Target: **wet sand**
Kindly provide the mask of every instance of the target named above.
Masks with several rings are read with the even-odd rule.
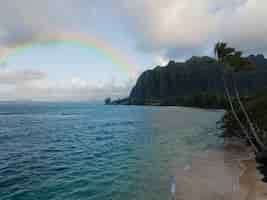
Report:
[[[267,200],[267,185],[261,181],[262,176],[259,173],[256,168],[257,165],[255,161],[254,156],[243,144],[232,140],[231,142],[226,141],[224,147],[220,149],[213,149],[193,155],[192,158],[191,163],[178,170],[176,178],[176,200]]]

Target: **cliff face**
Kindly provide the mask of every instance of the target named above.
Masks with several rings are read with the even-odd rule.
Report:
[[[183,63],[178,63],[171,60],[168,65],[164,67],[159,66],[151,70],[146,71],[139,77],[135,86],[132,90],[129,97],[129,104],[137,104],[174,105],[180,105],[187,101],[209,95],[217,96],[223,96],[224,94],[223,90],[222,73],[223,66],[219,64],[211,58],[207,57],[194,57]],[[267,60],[261,55],[247,57],[256,64],[256,69],[252,71],[237,73],[236,75],[237,82],[242,94],[247,95],[255,94],[255,92],[262,90],[267,86]]]

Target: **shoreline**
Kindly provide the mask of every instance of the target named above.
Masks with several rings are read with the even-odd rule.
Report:
[[[240,139],[232,140],[234,139],[226,139],[222,148],[218,149],[211,149],[204,152],[199,152],[200,154],[193,155],[191,163],[182,169],[178,169],[176,177],[176,199],[183,200],[197,200],[199,199],[212,200],[216,199],[221,200],[227,199],[240,200],[262,200],[267,199],[267,184],[262,181],[261,176],[257,168],[258,164],[256,163],[255,156]]]

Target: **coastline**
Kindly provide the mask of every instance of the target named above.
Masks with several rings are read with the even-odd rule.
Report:
[[[216,199],[221,200],[225,199],[244,200],[262,200],[267,199],[267,184],[261,181],[262,177],[257,169],[257,165],[254,154],[239,139],[234,140],[227,138],[222,148],[218,149],[211,149],[192,156],[191,163],[182,169],[178,169],[176,179],[176,199],[178,200],[188,199],[192,200],[199,199],[213,200]]]

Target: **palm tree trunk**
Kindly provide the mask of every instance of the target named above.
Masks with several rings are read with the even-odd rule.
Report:
[[[229,89],[228,89],[226,81],[224,76],[224,74],[222,78],[223,80],[225,93],[231,109],[231,111],[235,119],[240,127],[242,131],[245,135],[249,142],[253,148],[255,152],[259,152],[258,148],[256,146],[252,140],[250,136],[248,131],[247,131],[245,127],[242,123],[235,110],[234,107],[230,93]]]
[[[240,94],[237,87],[236,82],[234,79],[233,77],[232,79],[233,83],[236,97],[240,107],[245,117],[251,131],[257,142],[261,149],[262,150],[266,149],[264,144],[261,140],[258,134],[257,133],[255,128],[253,124],[251,119],[250,118],[242,101],[241,102]]]

